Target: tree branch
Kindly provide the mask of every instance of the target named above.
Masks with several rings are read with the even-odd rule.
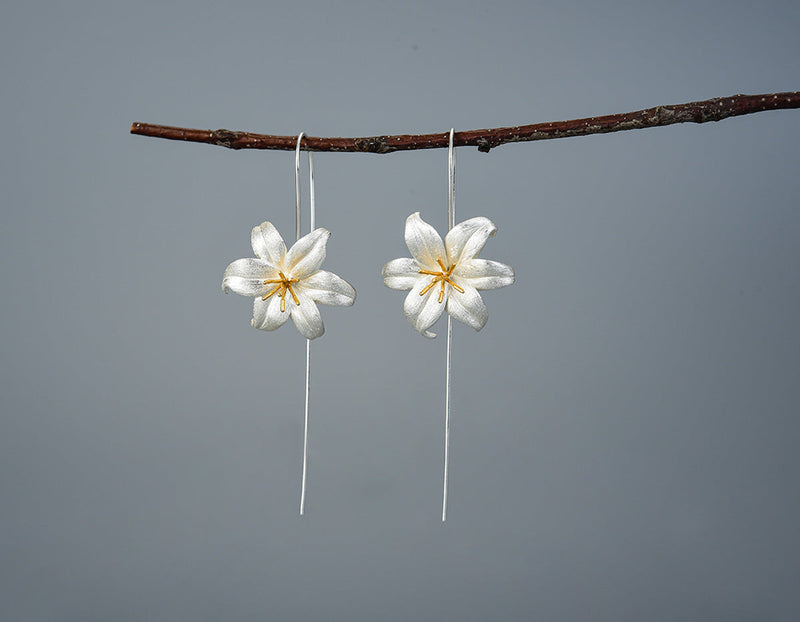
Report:
[[[688,122],[703,123],[770,110],[800,108],[800,91],[757,95],[736,95],[689,103],[656,107],[633,112],[571,120],[501,128],[455,132],[453,146],[476,146],[482,153],[506,143],[563,138],[663,126]],[[136,122],[131,125],[131,133],[145,136],[212,144],[234,149],[295,150],[297,136],[277,136],[225,130],[202,130],[156,125]],[[304,136],[302,149],[312,151],[378,153],[382,154],[405,150],[448,148],[449,132],[435,134],[380,136],[356,138],[329,138]]]

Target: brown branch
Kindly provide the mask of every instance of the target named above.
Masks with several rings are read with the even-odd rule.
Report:
[[[633,112],[571,120],[501,128],[455,132],[454,146],[476,146],[482,153],[505,143],[572,137],[662,126],[688,122],[703,123],[770,110],[800,108],[800,91],[758,95],[736,95],[683,104],[656,107]],[[138,123],[132,123],[130,133],[146,136],[211,144],[237,149],[295,150],[297,136],[277,136],[225,130],[203,130]],[[444,148],[448,146],[449,132],[435,134],[380,136],[356,138],[344,138],[304,137],[303,150],[337,152],[386,153],[404,150]]]

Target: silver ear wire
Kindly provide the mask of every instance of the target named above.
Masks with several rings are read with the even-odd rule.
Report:
[[[302,468],[300,505],[299,512],[301,516],[305,514],[305,504],[308,469],[308,443],[309,421],[310,389],[311,363],[311,340],[307,338],[306,343],[305,397],[304,420],[303,458]],[[301,235],[301,204],[300,181],[300,154],[302,140],[305,132],[300,132],[297,139],[295,159],[296,217],[296,236],[299,241]],[[313,158],[309,150],[308,154],[309,162],[309,186],[310,232],[315,229],[315,201]]]
[[[448,481],[449,467],[450,425],[451,395],[451,385],[452,365],[451,361],[452,327],[452,318],[448,313],[447,322],[446,359],[445,395],[445,432],[444,455],[443,493],[442,502],[442,522],[446,522],[447,512]],[[449,134],[448,163],[448,230],[453,229],[455,218],[455,168],[454,131],[452,127]]]

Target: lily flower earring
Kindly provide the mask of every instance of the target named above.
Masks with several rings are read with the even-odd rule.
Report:
[[[445,434],[442,521],[446,521],[449,465],[449,440],[450,420],[452,317],[479,331],[488,321],[488,311],[478,291],[498,288],[513,284],[515,278],[513,269],[504,263],[476,258],[488,239],[496,234],[497,228],[487,217],[472,218],[455,225],[455,165],[454,132],[451,128],[449,136],[448,171],[448,215],[449,229],[444,241],[432,226],[422,220],[418,212],[410,215],[406,220],[405,240],[412,257],[394,259],[383,267],[382,274],[385,285],[393,289],[410,290],[404,301],[404,312],[412,327],[425,337],[432,338],[437,335],[427,330],[447,311],[447,327],[445,397]]]
[[[451,317],[480,331],[488,320],[488,310],[478,291],[503,287],[514,283],[514,270],[506,264],[477,257],[488,239],[496,234],[497,228],[487,217],[477,217],[464,221],[449,230],[443,242],[436,230],[422,219],[417,211],[406,219],[405,240],[413,258],[398,258],[387,263],[382,270],[384,284],[393,289],[410,291],[404,302],[404,312],[412,327],[426,337],[431,338],[437,336],[428,330],[445,311]]]
[[[287,251],[283,238],[271,222],[265,222],[253,228],[251,235],[251,244],[256,258],[244,258],[232,262],[224,272],[222,287],[225,293],[231,292],[255,298],[251,326],[261,330],[270,331],[279,329],[290,317],[300,333],[310,341],[324,335],[324,325],[317,303],[329,305],[350,306],[355,302],[355,289],[342,278],[333,273],[319,269],[325,259],[327,241],[331,233],[323,228],[318,228],[301,238]]]
[[[323,228],[315,228],[315,202],[313,156],[308,152],[310,199],[310,232],[301,238],[300,201],[300,151],[303,135],[302,131],[297,140],[295,160],[296,214],[296,243],[287,251],[285,241],[271,222],[264,222],[252,229],[251,244],[255,257],[239,259],[231,263],[224,272],[222,287],[224,293],[231,291],[244,296],[254,297],[252,327],[267,331],[275,330],[282,326],[290,317],[298,330],[306,339],[306,371],[303,464],[301,489],[300,514],[304,515],[308,464],[308,428],[309,416],[311,341],[323,335],[324,327],[318,304],[341,306],[352,306],[356,297],[355,289],[341,277],[320,268],[326,256],[326,247],[330,232]]]

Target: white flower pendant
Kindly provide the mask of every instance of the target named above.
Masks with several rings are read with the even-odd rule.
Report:
[[[410,291],[404,302],[404,312],[411,325],[424,336],[431,338],[437,336],[428,330],[445,310],[451,316],[479,331],[488,321],[488,310],[477,290],[496,289],[514,283],[514,270],[506,264],[477,258],[486,241],[496,233],[497,227],[486,217],[476,217],[457,224],[446,234],[444,242],[434,228],[422,220],[418,211],[406,219],[405,240],[412,257],[394,259],[384,266],[382,272],[385,285],[393,289]]]
[[[300,239],[287,251],[285,242],[275,227],[268,221],[252,229],[251,242],[255,258],[245,258],[234,261],[225,270],[222,285],[223,292],[232,291],[241,295],[254,297],[254,310],[251,326],[263,330],[275,330],[284,324],[290,316],[301,334],[308,339],[314,339],[324,335],[324,326],[317,303],[341,306],[350,306],[355,302],[356,290],[347,282],[335,274],[320,269],[326,255],[326,244],[331,232],[323,228],[318,228]]]

